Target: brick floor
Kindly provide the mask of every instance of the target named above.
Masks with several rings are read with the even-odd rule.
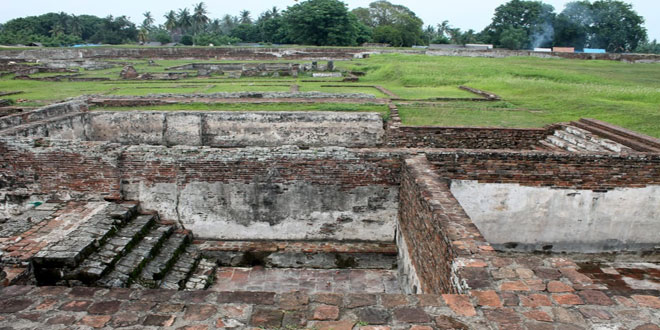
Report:
[[[292,291],[299,291],[307,293],[327,292],[338,293],[401,293],[396,270],[356,270],[352,269],[330,270],[308,269],[289,269],[256,267],[250,268],[223,267],[218,269],[215,282],[209,290],[218,291],[265,291],[282,293]]]

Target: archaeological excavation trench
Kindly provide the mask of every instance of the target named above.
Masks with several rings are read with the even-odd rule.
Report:
[[[638,294],[659,291],[657,268],[660,225],[660,158],[658,141],[600,122],[587,120],[535,129],[439,128],[401,126],[394,107],[386,124],[378,114],[340,112],[92,111],[84,99],[42,108],[27,115],[11,115],[0,118],[0,181],[3,221],[0,225],[2,264],[15,284],[147,289],[208,290],[216,292],[302,292],[306,294],[448,294],[462,297],[474,291],[507,291],[504,259],[532,274],[519,284],[530,291],[548,282],[581,278],[597,261],[600,282],[589,279],[595,287],[617,284],[617,291]],[[558,258],[576,266],[572,273],[557,265]],[[617,275],[599,271],[618,268]],[[359,307],[382,304],[373,301]]]

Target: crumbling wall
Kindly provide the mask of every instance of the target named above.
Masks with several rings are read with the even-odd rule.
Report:
[[[82,194],[113,199],[120,199],[120,170],[118,166],[120,151],[120,146],[115,144],[60,140],[36,139],[27,139],[0,137],[0,184],[0,189],[27,189],[42,194],[59,193],[63,196],[74,194]]]
[[[437,199],[442,194],[438,186],[444,184],[437,175],[432,172],[432,167],[423,155],[405,160],[401,178],[398,227],[401,237],[396,241],[399,245],[399,253],[410,253],[399,257],[403,262],[400,269],[402,273],[402,283],[408,286],[406,291],[410,293],[428,293],[432,294],[449,293],[456,293],[460,291],[453,266],[454,260],[457,256],[447,235],[448,229],[445,224],[450,221],[449,216],[440,205]]]
[[[660,184],[660,154],[597,154],[575,153],[558,153],[535,151],[482,150],[428,150],[427,156],[441,177],[458,180],[476,180],[483,183],[510,183],[528,186],[598,190],[606,190],[622,187],[641,187]]]
[[[572,252],[584,252],[588,253],[620,251],[653,250],[657,244],[660,231],[660,186],[656,185],[639,188],[619,188],[609,191],[600,191],[569,189],[555,189],[544,187],[529,187],[511,184],[480,183],[476,181],[454,180],[451,185],[452,192],[490,243],[497,248],[533,251]]]
[[[543,139],[552,134],[555,128],[527,129],[493,128],[481,127],[423,127],[401,126],[387,131],[386,145],[390,147],[423,148],[446,148],[469,149],[533,149]]]
[[[68,101],[70,102],[59,103],[40,108],[29,112],[0,117],[0,134],[4,134],[1,131],[6,129],[41,121],[51,118],[62,116],[75,113],[87,111],[88,109],[86,103],[81,101]]]
[[[91,140],[117,142],[123,144],[179,145],[223,147],[268,146],[292,145],[305,146],[326,146],[369,147],[381,144],[384,133],[382,120],[377,113],[305,112],[194,112],[180,111],[174,112],[132,111],[130,112],[93,112],[89,114],[89,124],[87,130]]]
[[[122,191],[126,199],[140,201],[143,208],[158,211],[162,218],[176,221],[203,239],[282,239],[286,240],[321,239],[383,241],[393,241],[398,205],[399,159],[390,153],[374,151],[351,151],[340,148],[327,148],[303,150],[293,147],[274,148],[219,149],[178,147],[169,148],[161,147],[134,146],[127,148],[122,157]]]

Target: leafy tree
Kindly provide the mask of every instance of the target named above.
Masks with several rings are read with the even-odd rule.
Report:
[[[520,49],[524,47],[528,42],[528,36],[526,31],[521,28],[509,28],[501,32],[499,42],[501,46],[510,49]]]
[[[639,47],[634,51],[638,53],[657,54],[660,54],[660,43],[657,42],[657,40],[653,40],[652,42],[647,42],[642,44],[641,43]]]
[[[357,45],[358,39],[361,29],[355,15],[349,13],[344,3],[338,0],[308,0],[287,8],[283,20],[284,24],[283,28],[289,40],[294,43],[312,45],[325,45],[344,46]]]
[[[570,45],[579,49],[587,47],[594,48],[602,48],[612,52],[626,52],[633,51],[647,39],[646,30],[642,27],[644,19],[635,12],[630,5],[618,0],[599,0],[591,3],[587,0],[569,2],[555,21],[555,45]]]
[[[590,45],[595,48],[603,48],[613,52],[629,52],[635,50],[640,44],[646,40],[647,36],[646,30],[643,26],[644,18],[640,16],[632,9],[632,5],[616,0],[599,0],[592,3],[593,21],[593,27],[591,28],[593,35]]]
[[[351,12],[358,18],[360,22],[374,29],[374,41],[388,43],[394,46],[410,46],[421,43],[425,43],[422,30],[423,22],[415,13],[406,7],[401,5],[396,5],[384,0],[381,0],[370,3],[369,8],[357,8]],[[396,32],[388,39],[386,32]],[[387,26],[392,28],[385,28]]]
[[[497,7],[491,24],[485,29],[483,33],[490,42],[498,46],[504,46],[508,48],[514,45],[519,45],[519,48],[548,46],[552,43],[554,31],[552,24],[555,16],[554,9],[551,5],[545,4],[539,1],[512,0],[507,3]],[[505,46],[502,41],[504,31],[507,32],[505,36],[508,44]],[[521,39],[521,35],[520,31],[524,32],[526,36],[524,42],[520,43]]]
[[[184,35],[181,39],[180,43],[187,46],[191,46],[194,44],[194,40],[192,36],[190,35]]]
[[[557,46],[569,46],[581,49],[588,45],[590,34],[590,28],[593,24],[593,18],[590,1],[576,1],[567,4],[562,12],[556,18],[554,23],[555,31],[555,35],[553,44]]]

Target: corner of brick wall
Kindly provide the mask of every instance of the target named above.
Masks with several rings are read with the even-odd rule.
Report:
[[[405,160],[401,181],[399,215],[399,228],[404,239],[415,274],[420,283],[422,293],[431,294],[464,293],[469,287],[461,277],[466,268],[471,267],[473,258],[485,257],[494,252],[452,194],[446,181],[437,175],[434,168],[423,154]]]

